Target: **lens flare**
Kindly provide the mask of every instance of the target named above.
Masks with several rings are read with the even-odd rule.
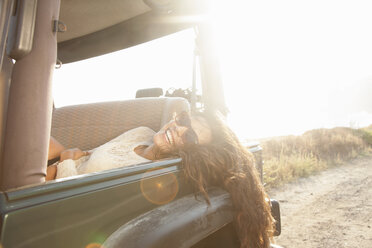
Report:
[[[144,197],[150,202],[157,205],[162,205],[171,202],[176,196],[178,192],[179,188],[177,177],[172,173],[162,175],[154,177],[149,177],[154,175],[154,171],[160,169],[159,168],[155,169],[152,169],[145,172],[141,180],[140,185],[141,191]]]
[[[92,241],[84,247],[86,248],[104,248],[103,242],[104,243],[108,236],[107,234],[101,233],[96,233],[88,240]]]
[[[85,248],[104,248],[104,246],[102,244],[98,243],[91,243],[87,245],[86,244]]]

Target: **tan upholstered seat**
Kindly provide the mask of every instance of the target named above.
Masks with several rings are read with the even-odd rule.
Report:
[[[141,126],[146,126],[156,131],[158,130],[166,123],[170,120],[174,112],[189,111],[189,104],[184,98],[142,98],[132,100],[100,103],[88,104],[73,106],[69,106],[55,109],[53,116],[51,135],[64,145],[67,148],[77,147],[83,150],[87,150],[92,149],[112,139],[126,131]]]

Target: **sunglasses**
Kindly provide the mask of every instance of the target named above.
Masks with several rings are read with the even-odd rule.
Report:
[[[181,113],[175,116],[174,120],[176,124],[180,126],[187,127],[187,130],[182,134],[181,138],[184,144],[198,144],[199,142],[198,137],[194,130],[192,129],[190,116],[189,115],[187,112],[181,112]]]

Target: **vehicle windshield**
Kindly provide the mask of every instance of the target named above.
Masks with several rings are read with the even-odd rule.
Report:
[[[55,107],[97,102],[114,101],[134,98],[138,89],[161,87],[165,93],[170,88],[178,89],[179,88],[185,89],[190,88],[192,84],[194,45],[195,35],[193,29],[188,29],[161,38],[116,52],[73,63],[62,65],[62,67],[54,72],[53,93]]]

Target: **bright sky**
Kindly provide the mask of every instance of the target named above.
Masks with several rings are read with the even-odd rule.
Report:
[[[214,17],[217,38],[227,104],[230,110],[229,123],[241,138],[257,138],[300,133],[314,128],[340,126],[360,127],[372,124],[372,38],[372,1],[313,0],[309,1],[290,0],[278,1],[238,1],[230,0],[228,5],[216,5]],[[160,87],[166,89],[173,86],[186,88],[191,85],[193,47],[194,38],[192,29],[171,36],[116,53],[88,60],[83,62],[65,65],[55,72],[55,102],[57,107],[66,105],[97,101],[117,100],[125,98],[133,98],[137,88]],[[110,64],[110,73],[102,70]]]

